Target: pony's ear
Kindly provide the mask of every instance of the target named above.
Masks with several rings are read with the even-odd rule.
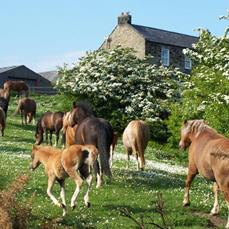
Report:
[[[76,108],[76,102],[73,102],[73,108]]]

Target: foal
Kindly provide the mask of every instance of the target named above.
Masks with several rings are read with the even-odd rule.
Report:
[[[92,176],[91,172],[93,165],[97,158],[98,152],[96,148],[92,145],[84,145],[86,146],[78,145],[71,145],[68,149],[62,150],[58,149],[48,146],[36,146],[34,145],[32,149],[32,161],[30,167],[34,171],[41,163],[45,166],[45,171],[48,177],[48,182],[47,195],[50,197],[54,204],[62,208],[63,208],[63,216],[67,215],[66,214],[65,189],[65,179],[69,176],[76,183],[76,188],[74,193],[71,199],[71,207],[74,209],[76,205],[75,201],[79,193],[84,179],[86,179],[88,186],[87,192],[84,196],[84,202],[87,207],[91,206],[90,205],[89,200],[89,194],[90,188],[92,181]],[[55,180],[60,184],[61,188],[60,196],[62,200],[61,204],[52,193],[52,188],[54,184]]]

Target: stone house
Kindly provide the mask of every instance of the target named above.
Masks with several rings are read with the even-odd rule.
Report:
[[[20,66],[13,66],[0,68],[0,87],[2,88],[5,81],[10,80],[22,80],[26,82],[29,87],[31,92],[42,93],[48,94],[52,94],[56,93],[56,91],[53,87],[50,81],[46,79],[39,74],[30,69],[23,65],[18,65]]]
[[[136,55],[140,58],[143,58],[148,55],[152,56],[152,64],[160,65],[162,64],[167,67],[171,66],[179,68],[182,72],[188,73],[190,72],[192,65],[190,58],[189,58],[183,54],[182,50],[186,48],[192,48],[192,45],[198,41],[198,37],[183,34],[145,26],[132,24],[132,19],[130,13],[122,13],[118,18],[118,23],[117,25],[108,37],[103,43],[100,48],[107,49],[111,49],[117,46],[128,47],[132,48],[136,51]]]

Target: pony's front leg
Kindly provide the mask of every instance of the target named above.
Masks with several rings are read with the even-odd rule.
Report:
[[[191,183],[195,176],[196,176],[198,172],[195,166],[189,166],[188,173],[185,184],[185,191],[183,203],[183,206],[186,206],[190,205],[189,192]]]
[[[219,187],[217,183],[215,181],[213,185],[214,199],[214,205],[211,211],[210,215],[217,215],[219,212],[219,208],[218,195]]]
[[[51,147],[52,145],[52,131],[50,131],[49,140]]]
[[[62,206],[52,193],[51,190],[52,192],[52,188],[55,181],[55,176],[51,175],[53,176],[49,176],[48,179],[48,183],[47,194],[53,202],[53,203],[59,207],[63,207]]]
[[[62,200],[62,201],[63,214],[61,215],[65,216],[66,214],[67,209],[66,208],[65,193],[65,181],[63,180],[58,180],[59,183],[61,187],[60,196]]]
[[[24,116],[22,111],[21,113],[21,122],[23,126],[24,124],[24,120],[23,122]]]
[[[48,144],[48,130],[46,129],[44,129],[45,134],[46,144]]]
[[[54,134],[56,135],[55,146],[57,147],[59,139],[59,131],[58,131]]]
[[[24,114],[25,125],[27,125],[27,115],[25,111]]]
[[[88,188],[86,193],[84,197],[84,202],[86,207],[90,207],[89,197],[89,193],[92,181],[93,178],[91,174],[89,174],[89,175],[86,179],[87,185],[88,183]]]

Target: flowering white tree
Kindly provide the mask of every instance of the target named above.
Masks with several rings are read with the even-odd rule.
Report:
[[[149,63],[149,59],[142,60],[137,58],[132,49],[118,47],[110,51],[104,50],[99,50],[92,52],[86,54],[74,68],[69,70],[64,66],[60,71],[60,76],[56,87],[68,94],[74,94],[77,99],[84,99],[89,100],[94,107],[98,115],[109,119],[116,128],[120,130],[124,128],[128,121],[134,119],[143,119],[147,121],[151,124],[161,121],[168,110],[168,106],[169,102],[173,101],[179,97],[179,81],[177,77],[179,71],[170,70],[163,67],[157,67]]]

